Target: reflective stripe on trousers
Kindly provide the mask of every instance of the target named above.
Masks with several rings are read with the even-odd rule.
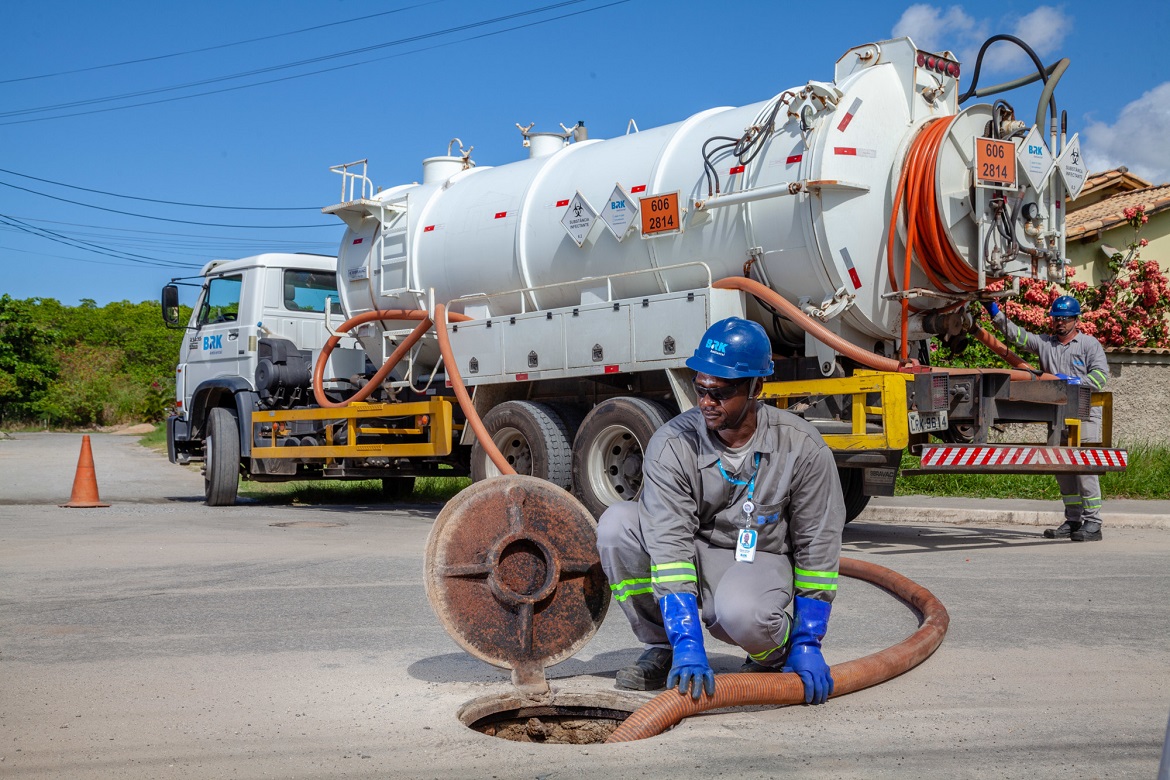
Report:
[[[735,563],[734,550],[712,547],[701,540],[696,540],[698,586],[703,621],[713,637],[741,648],[767,665],[780,664],[786,654],[774,652],[787,641],[791,620],[784,610],[793,601],[792,564],[788,557],[759,551],[753,563]],[[611,584],[611,592],[628,619],[635,635],[641,643],[664,645],[668,642],[652,586],[650,557],[646,551],[639,526],[637,502],[623,502],[606,509],[598,523],[598,548],[602,566]],[[669,564],[674,577],[689,572],[683,564]],[[662,582],[664,566],[653,574]]]

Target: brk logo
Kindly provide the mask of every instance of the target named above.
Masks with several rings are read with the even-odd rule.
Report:
[[[705,345],[706,348],[720,355],[725,355],[727,344],[714,339],[707,339]]]
[[[222,334],[209,336],[203,336],[203,350],[209,350],[222,349]]]

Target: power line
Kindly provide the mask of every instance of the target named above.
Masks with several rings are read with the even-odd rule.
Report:
[[[291,229],[314,228],[332,228],[339,226],[335,223],[326,223],[307,225],[241,225],[205,222],[155,216],[115,209],[63,198],[5,182],[0,181],[0,186],[7,187],[54,200],[111,213],[164,222],[214,227],[248,229]]]
[[[0,168],[0,172],[23,178],[77,190],[114,197],[138,201],[197,208],[233,210],[268,211],[320,211],[320,206],[300,207],[268,207],[216,205],[181,202],[126,195],[64,183],[52,180],[29,175],[6,169]]]
[[[467,30],[584,2],[586,0],[562,0],[564,1],[533,9],[403,38],[388,42],[346,51],[258,69],[176,85],[115,95],[4,112],[0,112],[0,117],[14,117],[97,104],[196,87],[297,67],[420,41]],[[54,119],[81,115],[170,101],[161,100],[146,103],[47,117]],[[47,119],[43,118],[5,122],[0,125],[17,124]],[[208,92],[171,99],[183,99],[205,94],[212,94],[229,89]],[[254,86],[288,79],[277,79],[244,86]],[[288,78],[297,78],[317,73],[311,72]],[[564,16],[543,21],[553,21]],[[318,72],[329,72],[333,68]]]
[[[73,239],[91,238],[104,241],[107,245],[114,246],[142,248],[157,248],[175,254],[189,254],[193,256],[203,256],[210,252],[223,252],[238,248],[248,252],[257,249],[275,249],[285,247],[303,251],[312,249],[336,255],[337,243],[332,241],[308,241],[296,239],[256,238],[144,230],[67,222],[28,217],[12,216],[27,223],[87,229],[105,232],[88,232],[84,230],[60,231]],[[175,252],[175,248],[196,250],[191,253]],[[10,226],[0,225],[0,231],[15,230]]]
[[[33,251],[14,247],[0,246],[0,250],[5,250],[40,257],[54,258],[68,261],[122,267],[136,268],[142,267],[128,262],[116,262],[91,258],[80,258]],[[183,268],[200,268],[206,262],[199,262],[165,267],[177,270]]]
[[[191,264],[166,261],[142,255],[114,250],[92,242],[75,240],[54,231],[39,228],[7,215],[0,214],[0,223],[7,224],[32,235],[69,246],[102,255],[108,256],[138,264],[160,267],[185,267]]]
[[[97,104],[196,87],[302,66],[427,39],[533,14],[568,5],[579,3],[586,0],[563,0],[561,2],[528,10],[432,32],[421,34],[374,45],[273,66],[268,66],[239,73],[199,80],[182,84],[83,100],[4,112],[0,112],[0,117],[17,116]]]
[[[429,0],[429,1],[401,8],[349,19],[337,21],[286,32],[167,54],[50,73],[0,80],[0,85],[95,71],[129,65],[138,64],[217,50],[301,34],[331,27],[363,21],[435,4],[442,0]]]

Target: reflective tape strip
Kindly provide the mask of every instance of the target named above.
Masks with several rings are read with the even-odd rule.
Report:
[[[773,653],[786,647],[788,642],[790,623],[788,626],[781,644],[775,647],[760,653],[749,653],[749,657],[753,660],[759,662],[765,660]]]
[[[1077,506],[1081,505],[1081,497],[1078,495],[1062,495],[1063,503],[1067,506]]]
[[[1071,466],[1124,468],[1127,464],[1127,451],[1102,448],[1022,447],[970,445],[930,446],[922,449],[921,466],[938,468],[953,467],[1006,466]]]
[[[794,567],[794,586],[808,590],[824,590],[828,591],[837,589],[837,572],[831,571],[811,571]]]
[[[615,594],[615,600],[622,602],[633,596],[652,593],[654,588],[650,587],[635,590],[627,591],[621,594]]]
[[[656,576],[652,579],[654,584],[659,584],[669,582],[697,582],[697,576],[694,574],[680,574],[678,575]]]
[[[651,566],[652,580],[654,584],[669,582],[697,582],[696,569],[695,564],[688,562],[674,562],[670,563]],[[679,570],[683,570],[689,573],[662,575],[658,574],[661,572],[672,571]]]
[[[630,579],[614,584],[610,584],[611,591],[616,591],[634,585],[648,584],[652,580],[648,577],[646,578],[638,578]]]

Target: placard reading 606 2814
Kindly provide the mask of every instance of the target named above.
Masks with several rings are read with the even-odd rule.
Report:
[[[1015,188],[1017,182],[1015,145],[1010,141],[979,137],[975,139],[975,182],[978,187]]]
[[[681,231],[681,224],[678,192],[667,193],[648,196],[640,199],[639,204],[642,236],[647,237],[669,233],[676,233]]]

